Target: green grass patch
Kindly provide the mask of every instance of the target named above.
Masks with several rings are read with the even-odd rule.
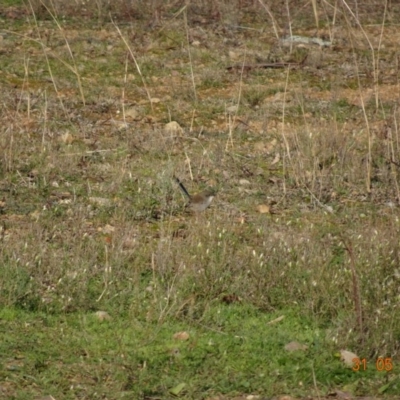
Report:
[[[12,386],[20,386],[14,399],[27,399],[31,396],[46,395],[68,398],[81,395],[117,398],[139,398],[150,396],[173,398],[172,390],[179,390],[179,397],[190,398],[205,398],[220,393],[258,393],[269,396],[277,392],[304,395],[306,388],[312,385],[314,374],[320,383],[319,388],[321,394],[328,393],[332,387],[352,387],[355,393],[363,393],[364,386],[381,387],[387,378],[393,383],[386,392],[395,394],[400,383],[392,382],[395,371],[389,373],[379,372],[369,364],[367,370],[356,372],[345,366],[335,357],[334,348],[325,338],[325,332],[317,328],[311,320],[300,318],[295,309],[273,313],[263,313],[254,308],[243,305],[215,305],[209,309],[200,322],[169,319],[160,323],[150,324],[140,318],[127,318],[122,315],[112,315],[112,320],[100,322],[94,314],[75,314],[53,315],[22,312],[15,309],[3,309],[0,315],[2,340],[0,345],[1,355],[1,378]],[[291,352],[285,350],[285,346],[293,340],[303,344],[308,348]],[[187,340],[179,340],[173,336],[181,331],[189,334]],[[278,316],[285,317],[279,322],[268,324]]]

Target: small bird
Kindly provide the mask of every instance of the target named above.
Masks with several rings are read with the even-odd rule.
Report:
[[[188,207],[191,210],[195,212],[201,212],[205,210],[211,203],[216,193],[214,189],[208,189],[204,191],[194,195],[190,195],[186,188],[178,178],[174,177],[179,186],[183,193],[187,196],[189,200]]]

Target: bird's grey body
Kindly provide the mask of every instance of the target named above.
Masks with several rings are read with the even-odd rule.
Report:
[[[195,212],[201,212],[205,210],[205,209],[209,207],[212,201],[215,196],[215,191],[211,189],[206,190],[200,193],[191,196],[185,187],[179,179],[176,176],[175,179],[183,193],[186,195],[189,200],[188,208]]]

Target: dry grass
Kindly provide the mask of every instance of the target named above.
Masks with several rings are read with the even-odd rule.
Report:
[[[324,329],[328,343],[373,357],[384,355],[399,361],[400,313],[399,182],[398,79],[397,48],[400,30],[390,22],[398,7],[390,2],[387,9],[372,1],[355,4],[325,1],[294,7],[290,1],[281,9],[269,7],[270,16],[257,1],[220,2],[214,8],[210,2],[189,2],[185,11],[183,1],[155,2],[147,8],[141,1],[85,4],[85,16],[99,16],[100,27],[78,20],[62,21],[62,16],[76,16],[76,5],[64,9],[64,2],[31,1],[24,24],[10,20],[0,45],[3,56],[0,77],[2,88],[0,143],[1,268],[0,303],[4,307],[59,314],[74,312],[83,313],[105,309],[122,317],[139,318],[144,324],[165,323],[169,320],[201,323],[210,308],[219,303],[249,304],[266,313],[298,307],[300,313]],[[183,213],[183,201],[171,178],[177,173],[193,191],[212,184],[220,190],[214,205],[199,217]],[[225,68],[233,64],[251,64],[312,56],[321,53],[318,61],[287,69],[239,69],[228,73]],[[334,44],[321,50],[312,45],[289,48],[278,42],[275,33],[314,36],[317,23],[320,36]],[[178,121],[184,131],[168,132],[163,127],[170,121]],[[256,207],[262,204],[270,206],[271,214],[260,214]],[[155,29],[148,26],[156,18]]]

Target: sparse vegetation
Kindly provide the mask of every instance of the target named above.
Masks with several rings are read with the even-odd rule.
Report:
[[[400,32],[394,20],[400,9],[394,2],[324,2],[288,1],[281,5],[259,1],[159,1],[71,2],[27,0],[0,4],[0,83],[2,88],[0,142],[0,397],[23,400],[50,395],[56,399],[189,398],[201,399],[262,398],[287,394],[295,398],[323,398],[339,390],[353,396],[396,399],[400,390],[400,216],[397,46]],[[177,174],[192,192],[210,185],[220,190],[214,204],[201,215],[186,215],[183,199],[172,178]],[[284,44],[275,35],[315,37],[318,24],[318,37],[333,43],[321,49],[315,44]],[[368,365],[356,372],[339,359],[343,349],[353,352]],[[260,63],[289,62],[294,64],[277,68],[258,67]],[[169,121],[178,121],[181,129],[165,129]],[[388,360],[381,372],[375,363],[382,358]],[[323,57],[309,57],[317,46]]]

